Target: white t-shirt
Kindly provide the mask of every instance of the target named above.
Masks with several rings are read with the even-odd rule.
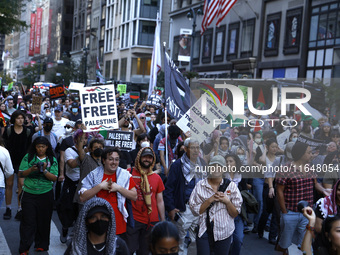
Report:
[[[75,148],[75,146],[73,146],[65,150],[65,157],[66,169],[65,173],[67,177],[71,179],[73,181],[78,181],[80,177],[80,167],[72,168],[67,164],[68,159],[69,160],[75,159],[78,157],[78,153],[72,148]]]
[[[4,170],[6,178],[7,178],[12,175],[13,175],[14,171],[10,155],[7,149],[1,146],[0,147],[0,161]],[[0,169],[0,187],[5,187],[5,180],[2,169]]]
[[[59,121],[54,118],[53,119],[53,125],[52,132],[55,133],[59,141],[59,139],[64,133],[65,131],[65,128],[64,127],[69,120],[65,118],[62,117]]]

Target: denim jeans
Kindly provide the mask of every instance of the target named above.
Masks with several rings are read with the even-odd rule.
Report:
[[[295,212],[288,210],[289,211],[285,214],[282,213],[280,222],[281,232],[279,243],[280,247],[281,247],[285,249],[289,247],[292,243],[296,244],[297,246],[301,246],[302,241],[306,230],[306,226],[308,222],[307,218],[304,217],[302,213],[296,212]]]
[[[263,202],[263,192],[264,178],[254,178],[253,181],[253,194],[258,202],[259,206],[259,210],[257,214],[255,215],[254,220],[254,225],[257,226],[258,226],[259,220],[261,216],[262,212]]]
[[[242,218],[239,214],[234,220],[235,228],[233,235],[233,239],[231,249],[230,255],[239,255],[243,243],[244,233],[243,234],[244,227],[244,223]]]
[[[0,187],[0,208],[1,206],[3,201],[5,197],[5,188],[4,187]]]
[[[198,236],[196,239],[197,255],[210,255],[210,247],[208,237],[208,235],[206,231],[200,238]],[[230,250],[232,236],[220,241],[215,241],[214,244],[214,255],[224,255],[229,254],[229,250]]]

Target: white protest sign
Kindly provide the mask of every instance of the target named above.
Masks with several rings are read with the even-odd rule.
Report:
[[[192,137],[197,139],[200,143],[210,136],[211,133],[215,130],[218,125],[219,121],[215,120],[227,120],[228,115],[232,113],[231,109],[226,105],[222,105],[215,96],[214,99],[206,94],[206,100],[207,110],[205,115],[202,111],[203,96],[186,112],[182,118],[178,120],[177,125],[185,133],[188,131],[190,131]]]
[[[290,135],[290,131],[288,128],[286,131],[277,136],[277,140],[279,148],[282,150],[286,149],[285,148],[285,141],[288,141]]]
[[[115,89],[114,85],[103,85],[105,86],[87,87],[81,88],[79,91],[80,96],[81,106],[82,119],[87,129],[86,132],[89,132],[101,130],[119,129],[117,110],[116,104]]]

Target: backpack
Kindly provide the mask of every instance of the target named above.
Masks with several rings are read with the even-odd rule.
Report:
[[[11,134],[11,126],[8,126],[6,133],[7,131],[7,137],[9,138]],[[26,135],[28,139],[29,135],[30,137],[31,131],[30,129],[26,127]]]
[[[243,190],[241,193],[243,199],[243,203],[241,209],[241,217],[248,222],[247,213],[252,213],[257,214],[259,210],[259,206],[258,202],[254,196],[249,191]]]

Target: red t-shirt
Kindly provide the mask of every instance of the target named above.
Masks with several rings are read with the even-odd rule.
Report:
[[[150,187],[151,195],[151,199],[152,211],[149,216],[146,204],[145,205],[143,194],[140,185],[141,181],[140,174],[134,167],[132,174],[133,179],[136,185],[137,193],[137,201],[131,201],[132,205],[134,220],[145,224],[149,224],[149,217],[151,222],[159,222],[158,210],[157,205],[156,194],[160,193],[165,190],[162,180],[158,174],[148,175],[148,179]]]
[[[113,209],[115,214],[116,226],[116,235],[121,234],[126,232],[126,223],[122,214],[119,210],[118,207],[117,196],[117,192],[110,193],[106,190],[102,190],[97,193],[97,197],[103,198],[104,199],[110,203]],[[110,178],[112,182],[116,182],[116,173],[115,173],[111,175],[104,174],[103,177],[102,181],[106,179],[110,180]],[[130,190],[136,186],[132,177],[130,177],[129,186],[129,190]]]

